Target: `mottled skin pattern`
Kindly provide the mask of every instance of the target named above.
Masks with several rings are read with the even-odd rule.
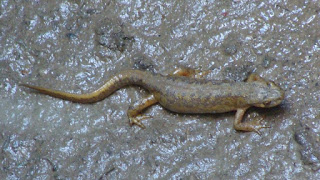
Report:
[[[132,85],[136,85],[141,86],[149,91],[150,95],[133,104],[128,111],[128,115],[131,125],[135,124],[143,128],[145,127],[140,120],[149,117],[140,115],[142,111],[152,105],[158,103],[168,110],[179,113],[220,113],[232,111],[237,111],[234,123],[234,129],[244,131],[253,131],[259,133],[259,129],[267,127],[255,122],[241,122],[244,114],[247,109],[252,106],[267,108],[275,106],[281,103],[284,98],[284,91],[278,86],[271,81],[267,81],[255,74],[251,74],[248,78],[246,82],[218,83],[208,80],[202,79],[196,75],[202,73],[191,69],[178,69],[171,75],[166,76],[145,71],[135,70],[129,70],[121,72],[111,78],[100,88],[92,93],[84,94],[72,94],[31,85],[25,84],[20,85],[36,90],[41,93],[54,97],[67,100],[78,103],[92,103],[103,100],[115,91],[125,86]]]

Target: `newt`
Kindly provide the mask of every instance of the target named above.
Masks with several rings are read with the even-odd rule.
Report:
[[[248,76],[247,80],[243,82],[217,82],[210,80],[200,78],[199,74],[196,70],[179,68],[170,75],[163,75],[141,70],[128,70],[120,72],[112,77],[100,88],[90,93],[84,94],[76,94],[64,92],[27,84],[19,84],[25,87],[35,90],[43,94],[77,103],[94,103],[104,99],[119,89],[126,86],[135,85],[140,86],[149,91],[151,93],[146,97],[141,99],[130,106],[127,112],[130,125],[136,125],[144,129],[145,127],[141,120],[149,117],[141,114],[143,110],[153,105],[158,103],[167,110],[178,113],[198,114],[207,113],[222,113],[232,111],[236,111],[235,119],[233,124],[235,130],[254,132],[260,134],[259,129],[268,127],[256,122],[242,122],[243,117],[247,109],[251,107],[270,108],[278,105],[284,100],[284,91],[277,85],[274,82],[265,80],[258,75],[254,73]]]

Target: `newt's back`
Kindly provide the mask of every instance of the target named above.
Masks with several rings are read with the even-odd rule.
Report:
[[[162,106],[172,111],[182,113],[210,113],[225,112],[235,110],[240,107],[247,105],[247,104],[243,96],[246,92],[244,91],[238,91],[239,88],[243,90],[244,82],[234,83],[222,83],[216,84],[212,81],[199,79],[192,79],[184,77],[166,76],[161,76],[163,77],[156,76],[152,83],[155,88],[150,91],[155,95],[155,97]]]

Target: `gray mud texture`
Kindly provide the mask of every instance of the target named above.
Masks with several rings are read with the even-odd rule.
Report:
[[[274,0],[260,1],[256,0],[196,1],[101,1],[44,1],[0,0],[0,178],[9,180],[26,179],[224,179],[319,179],[320,175],[320,4],[318,0]],[[143,121],[147,129],[142,129],[136,126],[130,127],[126,112],[130,105],[148,94],[144,89],[137,87],[123,88],[104,100],[94,104],[77,104],[36,93],[17,84],[26,83],[74,93],[87,93],[95,90],[117,72],[128,69],[143,69],[157,73],[168,74],[178,67],[187,67],[202,70],[210,70],[207,79],[242,81],[252,72],[276,82],[285,90],[286,95],[282,105],[269,109],[251,108],[245,116],[245,120],[259,120],[272,127],[260,130],[262,134],[237,132],[233,128],[234,112],[208,115],[198,115],[176,114],[168,111],[159,105],[154,105],[143,113],[153,116]]]

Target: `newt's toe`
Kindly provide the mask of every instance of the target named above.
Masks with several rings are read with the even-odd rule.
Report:
[[[129,123],[130,121],[130,126],[136,125],[143,129],[147,128],[145,126],[141,121],[141,120],[152,117],[150,116],[137,116],[135,117],[128,118],[130,119]]]

